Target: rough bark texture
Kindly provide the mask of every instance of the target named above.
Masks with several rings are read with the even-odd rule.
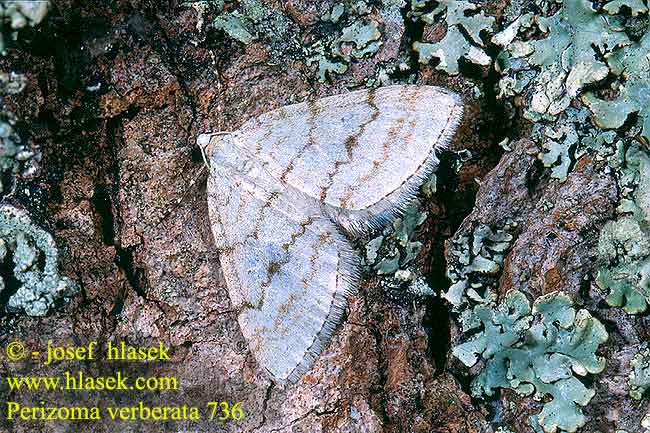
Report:
[[[606,306],[603,293],[592,281],[598,265],[595,248],[600,230],[606,221],[612,217],[617,201],[617,192],[613,177],[597,170],[591,159],[586,156],[579,160],[566,182],[544,181],[538,182],[540,165],[535,144],[527,139],[514,143],[513,148],[483,180],[477,196],[475,206],[455,235],[471,234],[471,228],[478,223],[498,227],[509,219],[519,224],[516,239],[505,261],[498,287],[500,297],[513,288],[522,290],[533,298],[558,290],[569,293],[579,307],[587,309],[606,325],[611,338],[604,355],[608,363],[606,369],[594,383],[596,394],[594,401],[586,408],[590,422],[583,431],[614,431],[614,423],[623,424],[625,416],[642,418],[645,411],[641,408],[615,401],[626,397],[625,368],[641,340],[642,328],[630,317]],[[497,406],[505,425],[515,426],[522,431],[529,431],[528,414],[540,412],[541,406],[529,398],[518,398],[514,392],[505,391]],[[460,374],[464,370],[461,363],[449,356],[449,365]],[[453,328],[452,341],[460,338],[460,330]],[[631,348],[625,339],[634,341]]]
[[[32,362],[0,364],[0,374],[61,374],[67,370],[82,370],[91,375],[107,375],[119,369],[134,374],[177,376],[179,392],[145,393],[17,393],[9,397],[24,404],[94,402],[107,406],[113,403],[203,404],[207,401],[240,401],[246,415],[241,421],[220,424],[215,421],[151,423],[141,422],[1,422],[0,430],[11,432],[209,432],[412,432],[475,433],[492,431],[488,406],[470,398],[462,366],[447,357],[450,343],[459,337],[444,303],[438,299],[415,303],[386,295],[369,274],[327,350],[297,384],[284,388],[276,386],[255,366],[231,307],[211,237],[206,205],[206,171],[194,139],[201,132],[235,129],[248,118],[289,103],[343,92],[364,85],[379,63],[408,51],[413,36],[424,30],[377,15],[389,38],[375,56],[355,61],[346,74],[319,84],[313,69],[302,61],[272,62],[268,46],[258,41],[244,46],[214,30],[196,29],[212,18],[175,2],[137,0],[114,2],[61,0],[41,28],[21,36],[23,47],[0,59],[1,69],[24,72],[30,81],[25,91],[6,102],[22,121],[24,133],[43,152],[38,177],[22,181],[12,201],[25,207],[55,236],[61,252],[63,273],[76,281],[81,290],[71,303],[44,318],[3,316],[0,346],[18,337],[30,348],[46,348],[49,339],[60,345],[80,345],[92,341],[124,341],[136,345],[155,345],[161,339],[171,346],[172,362],[147,364],[88,362],[44,366]],[[619,311],[602,309],[603,294],[582,280],[594,274],[594,247],[599,229],[613,214],[617,194],[612,177],[598,172],[588,158],[580,159],[565,184],[549,179],[537,162],[535,145],[522,139],[501,160],[502,109],[494,100],[492,77],[482,76],[484,95],[479,99],[465,78],[449,78],[407,56],[410,72],[417,72],[417,83],[445,85],[462,94],[467,106],[465,120],[451,149],[470,149],[473,155],[456,174],[449,156],[443,157],[437,195],[427,204],[430,216],[419,232],[425,247],[418,260],[434,288],[446,289],[444,241],[477,223],[496,224],[510,217],[521,225],[506,261],[499,288],[503,293],[516,284],[532,298],[561,287],[610,327],[607,370],[595,384],[597,396],[588,408],[589,430],[611,431],[609,422],[634,408],[608,400],[626,392],[616,368],[631,356],[630,341],[641,341],[643,318],[635,322]],[[305,41],[319,33],[320,2],[291,1],[270,3],[284,11]],[[502,393],[505,420],[522,432],[531,431],[526,422],[533,401]],[[531,274],[523,287],[518,284],[524,269]],[[100,82],[100,91],[87,90]]]

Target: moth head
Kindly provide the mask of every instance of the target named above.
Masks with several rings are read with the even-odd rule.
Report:
[[[242,148],[236,145],[234,134],[227,132],[216,132],[218,133],[202,134],[197,137],[197,144],[201,150],[204,162],[211,171],[219,172],[225,170],[229,173],[233,171],[239,174],[244,175],[248,174],[253,170],[255,165]]]

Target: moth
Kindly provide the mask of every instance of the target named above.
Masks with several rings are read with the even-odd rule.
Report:
[[[253,118],[231,133],[201,134],[197,141],[206,156],[210,171],[207,186],[209,219],[233,307],[237,311],[239,325],[259,366],[267,370],[276,381],[283,384],[295,382],[313,363],[329,342],[344,313],[349,296],[357,290],[360,276],[361,258],[352,243],[368,231],[382,227],[400,215],[438,164],[436,153],[447,145],[461,120],[463,107],[459,96],[442,88],[430,86],[397,85],[376,89],[362,90],[283,107]]]

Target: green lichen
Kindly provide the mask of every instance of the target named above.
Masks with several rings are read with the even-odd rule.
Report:
[[[239,13],[236,11],[234,12],[222,15],[215,18],[212,24],[215,29],[223,30],[226,33],[231,37],[244,44],[248,44],[253,41],[254,37],[247,28],[247,23]]]
[[[497,69],[504,75],[499,84],[499,97],[510,98],[519,95],[524,117],[534,122],[547,121],[555,122],[577,97],[591,110],[593,122],[602,129],[617,129],[623,126],[633,113],[637,113],[641,130],[637,137],[647,142],[650,138],[650,68],[650,33],[646,27],[635,24],[643,20],[647,23],[648,6],[641,0],[624,0],[607,2],[599,11],[590,0],[569,0],[563,2],[555,14],[548,16],[525,14],[519,15],[503,30],[492,38],[492,42],[504,49],[497,56]],[[566,152],[566,146],[558,145],[548,150],[559,157]],[[617,77],[607,89],[602,84],[606,78]],[[628,20],[629,15],[637,18]]]
[[[630,363],[631,372],[628,379],[629,395],[636,400],[641,400],[646,391],[650,388],[650,350],[645,342],[640,348],[639,352],[634,356]]]
[[[645,311],[650,300],[650,246],[645,240],[650,234],[634,217],[626,216],[614,221],[610,222],[603,228],[599,242],[599,253],[604,257],[613,261],[618,258],[619,263],[611,267],[604,267],[600,269],[596,282],[601,288],[611,290],[605,301],[610,305],[618,307],[623,307],[625,311],[631,314],[641,313]]]
[[[531,308],[526,296],[518,291],[509,291],[502,303],[496,306],[489,304],[475,306],[465,323],[467,331],[472,331],[474,335],[468,341],[453,348],[452,353],[468,367],[474,366],[481,358],[485,363],[481,371],[471,384],[472,394],[492,396],[497,388],[509,388],[523,396],[532,395],[536,400],[545,401],[542,411],[536,415],[536,420],[546,433],[553,433],[560,429],[572,433],[587,422],[581,408],[590,402],[595,392],[584,385],[576,376],[601,373],[605,366],[605,360],[595,354],[599,346],[607,340],[608,335],[602,324],[585,310],[576,311],[570,297],[560,292],[554,292],[538,298]]]
[[[400,257],[398,251],[394,250],[392,254],[384,256],[381,261],[374,266],[374,268],[377,272],[378,275],[386,275],[395,273],[399,268]]]
[[[5,51],[4,35],[9,31],[14,31],[29,26],[33,27],[39,24],[45,17],[49,9],[50,4],[50,0],[2,0],[0,3],[0,25],[2,30],[0,33],[0,53]]]
[[[419,62],[426,64],[436,57],[439,61],[436,68],[451,74],[459,74],[459,60],[464,59],[473,63],[485,66],[491,64],[491,59],[484,50],[485,46],[481,38],[481,32],[490,32],[495,21],[493,17],[486,16],[479,5],[465,1],[447,0],[440,0],[436,8],[427,13],[421,11],[428,6],[428,2],[417,0],[411,0],[412,15],[428,24],[432,24],[444,18],[447,24],[447,31],[443,39],[435,43],[430,43],[418,41],[414,42],[413,49],[419,54]]]
[[[33,152],[29,151],[25,145],[21,144],[20,138],[13,128],[16,121],[15,117],[10,113],[3,113],[4,115],[0,116],[0,173],[2,173],[2,178],[12,180],[15,175],[19,173],[23,164],[33,156]],[[0,181],[0,195],[6,194],[10,191],[13,184],[6,184]]]
[[[642,0],[615,0],[609,2],[603,6],[603,10],[612,15],[614,15],[622,12],[622,9],[625,7],[629,8],[632,16],[637,16],[640,14],[644,14],[648,12],[648,8],[647,7]]]
[[[269,48],[270,63],[277,64],[286,63],[287,59],[303,62],[308,65],[317,64],[317,74],[320,81],[325,81],[327,77],[345,73],[352,61],[374,55],[383,45],[380,23],[370,15],[374,7],[364,2],[348,2],[336,4],[321,16],[321,21],[328,24],[328,30],[310,36],[308,46],[303,38],[302,31],[283,11],[267,5],[257,0],[241,0],[235,9],[221,12],[213,21],[210,27],[222,31],[229,37],[243,44],[249,44],[257,40]],[[381,7],[390,7],[383,3]]]
[[[326,81],[327,77],[336,74],[343,74],[348,70],[348,66],[344,63],[338,62],[333,61],[329,59],[323,54],[319,54],[311,59],[309,63],[318,62],[318,73],[319,81],[323,82]]]
[[[249,44],[256,40],[262,42],[269,48],[269,63],[279,63],[288,58],[301,59],[305,57],[307,53],[301,42],[301,30],[281,9],[267,5],[259,0],[242,0],[237,3],[237,8],[228,11],[224,11],[215,18],[209,27],[222,31],[230,37],[243,44]]]
[[[572,162],[570,154],[570,150],[578,144],[579,140],[578,134],[572,123],[567,122],[553,125],[544,125],[538,138],[541,143],[542,150],[538,155],[544,166],[551,168],[551,176],[561,180],[565,180],[568,174],[570,166]]]
[[[512,118],[517,120],[517,114],[533,123],[530,136],[539,146],[538,158],[547,169],[544,174],[563,182],[567,179],[574,164],[587,154],[596,171],[609,174],[615,179],[620,199],[616,219],[603,227],[598,246],[600,264],[596,284],[607,293],[607,302],[631,313],[646,311],[650,298],[650,153],[638,142],[650,144],[650,36],[647,1],[641,0],[621,0],[597,2],[589,0],[533,1],[513,0],[501,16],[505,25],[490,39],[493,44],[503,48],[494,59],[495,69],[502,75],[497,90]],[[578,377],[601,372],[605,362],[594,353],[608,337],[602,325],[585,310],[577,311],[567,295],[553,294],[539,298],[531,308],[524,295],[511,292],[502,304],[495,305],[500,266],[489,253],[476,255],[472,250],[474,227],[448,243],[448,273],[453,285],[444,296],[450,301],[469,340],[454,348],[452,353],[468,366],[482,362],[480,373],[471,383],[474,395],[492,395],[497,389],[506,388],[544,402],[540,414],[530,417],[530,426],[538,432],[575,431],[586,422],[582,409],[595,395]],[[412,0],[411,9],[442,20],[446,17],[424,0]],[[423,45],[415,45],[425,63],[437,55],[442,47],[431,44]],[[649,375],[640,369],[636,376],[638,393],[644,393]],[[464,45],[481,48],[463,26]],[[457,44],[445,51],[461,59]],[[447,35],[453,26],[447,21]]]
[[[447,276],[451,282],[451,286],[443,296],[457,310],[476,303],[488,303],[493,301],[496,295],[493,290],[498,282],[505,256],[515,238],[512,234],[517,227],[516,223],[508,221],[500,228],[493,228],[484,224],[475,225],[471,232],[454,238],[448,246],[449,250],[449,263],[447,269]]]
[[[361,58],[368,54],[373,54],[381,47],[381,34],[378,23],[372,20],[359,20],[342,29],[342,33],[335,43],[336,49],[336,53],[339,57],[348,59],[350,55],[356,58]],[[345,54],[341,47],[351,43],[350,54]]]
[[[383,242],[384,238],[381,234],[380,236],[375,237],[368,241],[365,247],[366,251],[366,262],[372,264],[376,262],[378,256],[378,252]]]
[[[28,316],[44,316],[58,301],[65,301],[75,293],[75,286],[69,279],[60,275],[58,268],[58,251],[51,235],[45,231],[34,225],[26,213],[10,206],[5,205],[0,208],[0,259],[6,262],[13,260],[12,278],[18,281],[20,285],[10,298],[6,306],[7,311],[14,312],[24,311]],[[8,290],[6,276],[1,276],[0,281],[0,290]]]
[[[406,208],[402,217],[397,219],[379,235],[369,240],[366,244],[366,264],[379,275],[383,277],[381,284],[385,289],[405,289],[410,293],[417,296],[431,295],[435,292],[427,285],[423,276],[414,262],[422,247],[422,243],[414,239],[416,230],[426,219],[427,213],[420,210],[420,201],[414,201]]]
[[[556,115],[564,111],[585,86],[603,80],[609,74],[609,66],[600,58],[610,55],[616,48],[631,43],[624,32],[616,31],[592,6],[588,0],[565,0],[556,14],[549,17],[527,15],[518,20],[495,40],[505,46],[504,52],[500,55],[502,65],[507,65],[504,69],[514,73],[508,75],[511,82],[526,81],[519,84],[519,92],[526,88],[530,90],[529,102],[523,114],[530,120],[537,121],[544,119],[553,120]],[[538,31],[544,37],[525,40],[513,37],[520,28]],[[537,69],[541,71],[532,78],[530,73],[520,73]],[[501,84],[501,87],[514,87],[510,84]],[[523,64],[516,61],[523,59]]]
[[[23,91],[27,83],[27,79],[24,75],[13,72],[8,73],[4,72],[0,72],[0,93],[4,95],[10,95],[17,94]]]
[[[409,264],[413,261],[419,252],[422,246],[420,242],[412,240],[416,229],[425,220],[427,216],[426,212],[421,212],[419,208],[421,203],[415,201],[407,207],[402,217],[395,220],[392,225],[386,228],[382,234],[370,240],[367,244],[367,263],[371,265],[374,264],[374,269],[381,274],[392,274],[400,268]]]
[[[539,145],[538,157],[545,167],[549,168],[550,176],[562,182],[566,180],[574,164],[581,156],[588,154],[601,166],[604,161],[608,164],[616,164],[614,155],[623,144],[623,140],[613,131],[604,132],[589,122],[590,110],[574,102],[574,106],[564,107],[552,111],[556,114],[553,121],[536,116],[528,116],[534,121],[530,138]],[[499,94],[504,98],[511,98],[532,87],[538,72],[526,69],[528,64],[519,59],[510,63],[507,70],[509,75],[501,80]],[[564,87],[550,85],[554,89],[564,93]],[[524,111],[529,110],[529,105],[524,105]],[[546,95],[553,93],[547,88]]]
[[[336,23],[340,20],[343,15],[345,11],[345,6],[340,3],[335,5],[329,13],[326,13],[321,17],[322,21]]]
[[[600,267],[596,281],[599,287],[610,292],[605,301],[612,306],[623,307],[626,312],[633,314],[645,312],[650,301],[650,229],[648,225],[650,221],[650,157],[644,149],[637,145],[633,145],[628,150],[618,172],[618,182],[622,197],[618,210],[621,215],[618,219],[608,222],[602,229],[598,245],[598,253],[604,264]]]
[[[619,77],[621,81],[614,84],[614,90],[618,93],[615,98],[606,100],[600,98],[593,92],[587,93],[584,97],[584,101],[594,113],[594,120],[601,128],[614,129],[621,127],[632,113],[638,113],[639,121],[642,126],[641,137],[650,144],[650,31],[637,42],[623,50],[619,50],[608,58],[607,62],[612,72]]]
[[[11,192],[15,184],[15,177],[19,174],[27,174],[34,171],[34,167],[28,168],[28,163],[34,157],[34,153],[22,141],[15,129],[17,120],[14,114],[8,111],[5,107],[0,105],[0,196],[3,196]],[[15,74],[0,73],[0,94],[4,95],[20,93],[26,85],[26,80],[23,75]]]
[[[590,154],[595,160],[602,161],[609,160],[614,155],[616,147],[620,142],[614,132],[603,132],[589,125],[588,119],[590,114],[588,109],[569,107],[561,114],[556,122],[549,123],[545,122],[534,123],[530,137],[539,144],[541,150],[538,155],[544,166],[549,168],[551,177],[561,181],[565,181],[575,161],[585,154]]]
[[[318,63],[318,73],[320,81],[325,81],[328,76],[345,73],[348,69],[348,64],[354,59],[359,59],[372,56],[380,49],[383,43],[380,25],[377,21],[367,16],[371,11],[370,6],[363,2],[351,3],[353,4],[341,3],[335,4],[330,12],[324,14],[320,20],[337,24],[338,30],[329,32],[310,46],[309,50],[312,54],[307,63]]]

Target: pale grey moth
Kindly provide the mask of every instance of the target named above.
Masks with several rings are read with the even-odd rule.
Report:
[[[207,189],[210,222],[232,304],[237,313],[241,329],[258,364],[281,383],[294,382],[308,369],[329,341],[344,312],[348,297],[357,290],[360,271],[360,257],[351,242],[367,231],[384,225],[399,215],[437,165],[436,152],[446,146],[462,118],[462,103],[458,96],[444,89],[430,86],[399,85],[370,90],[362,90],[280,108],[248,121],[235,132],[199,135],[198,142],[206,155],[210,170]]]

